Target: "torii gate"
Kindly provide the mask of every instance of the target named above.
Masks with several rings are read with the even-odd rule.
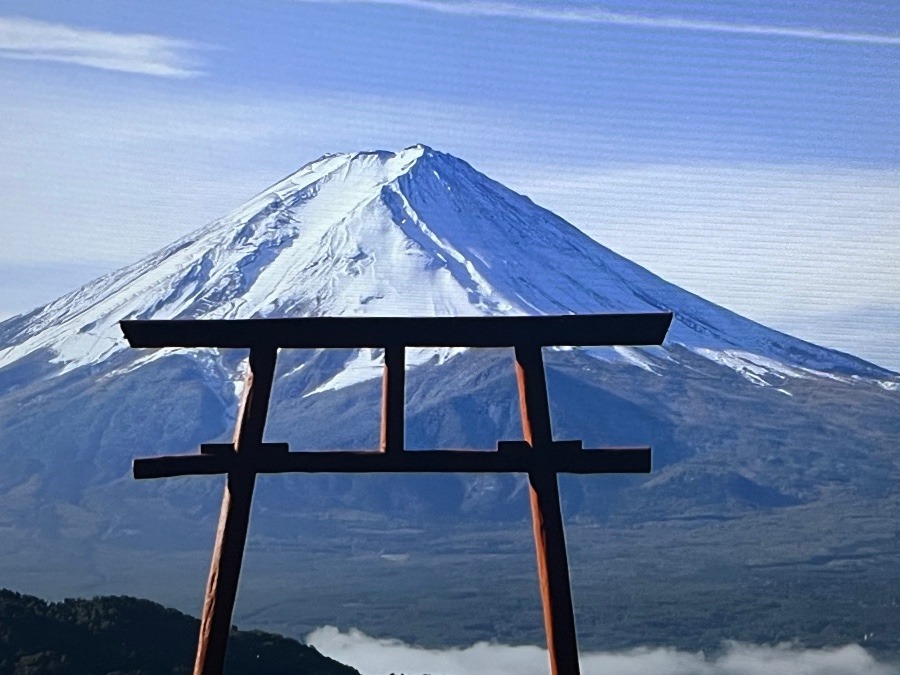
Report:
[[[208,474],[228,474],[208,581],[193,674],[216,675],[222,674],[257,473],[323,472],[520,472],[528,474],[534,535],[551,671],[554,675],[577,675],[580,671],[557,473],[648,473],[651,466],[650,447],[583,450],[581,441],[553,441],[542,352],[544,346],[624,346],[661,344],[672,320],[671,313],[516,317],[388,318],[379,317],[224,320],[137,320],[120,322],[123,332],[131,347],[249,348],[249,368],[232,444],[201,444],[200,454],[136,459],[132,467],[135,479]],[[405,352],[406,347],[513,347],[524,441],[499,441],[496,453],[455,450],[406,451],[404,442]],[[262,442],[279,348],[384,348],[384,365],[380,444],[378,451],[289,452],[288,444]]]

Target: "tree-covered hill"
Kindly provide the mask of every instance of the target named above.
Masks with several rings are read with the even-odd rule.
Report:
[[[54,603],[4,589],[0,591],[0,675],[26,675],[52,673],[71,675],[171,675],[191,672],[199,623],[197,619],[149,601],[125,596],[66,600]],[[358,671],[324,656],[313,648],[283,636],[255,631],[233,631],[230,639],[226,672],[307,675],[359,675]]]

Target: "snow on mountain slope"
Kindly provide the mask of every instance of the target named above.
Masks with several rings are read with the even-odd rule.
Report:
[[[0,370],[39,350],[49,350],[59,373],[98,363],[127,348],[116,323],[125,318],[236,318],[327,315],[440,315],[552,314],[671,310],[676,314],[666,347],[648,355],[631,349],[606,353],[648,368],[654,359],[678,360],[672,347],[678,344],[765,385],[767,378],[804,377],[820,371],[844,377],[889,378],[889,372],[851,356],[822,348],[771,330],[682,290],[600,245],[562,219],[480,173],[461,160],[420,145],[394,153],[384,151],[324,156],[270,187],[233,212],[135,264],[105,276],[29,314],[0,323]],[[377,374],[378,354],[360,353],[346,364],[348,372],[329,386],[341,386]],[[409,360],[414,364],[432,357],[423,351]]]

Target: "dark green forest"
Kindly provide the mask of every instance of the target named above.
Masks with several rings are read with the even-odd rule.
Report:
[[[191,672],[199,624],[198,619],[150,601],[124,596],[87,599],[68,599],[55,603],[3,589],[0,593],[0,675],[31,675],[55,673],[70,675],[171,675]],[[257,631],[241,631],[234,629],[231,635],[225,672],[309,675],[359,675],[358,671],[324,656],[312,647],[279,635]]]

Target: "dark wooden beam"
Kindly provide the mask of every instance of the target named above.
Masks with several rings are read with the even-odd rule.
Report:
[[[382,392],[382,409],[380,439],[380,448],[382,452],[393,453],[403,452],[404,446],[405,424],[404,420],[405,400],[405,348],[401,346],[391,346],[384,350],[384,366]]]
[[[219,675],[223,672],[229,634],[248,529],[256,474],[248,464],[237,462],[229,467],[207,585],[193,675]],[[276,349],[253,349],[250,353],[248,370],[234,436],[232,456],[241,458],[251,457],[260,452],[274,374],[276,359]],[[205,455],[211,459],[217,459],[216,455]]]
[[[516,370],[524,440],[532,446],[532,453],[538,461],[536,466],[529,471],[529,486],[534,536],[547,643],[552,675],[579,675],[578,650],[563,523],[556,471],[540,461],[552,453],[553,444],[548,395],[541,346],[519,346],[515,348]]]
[[[257,473],[484,473],[549,471],[574,474],[613,473],[649,473],[651,468],[650,448],[616,448],[570,452],[550,452],[540,455],[530,450],[499,452],[494,451],[444,450],[408,451],[399,453],[335,451],[315,452],[261,452],[248,457],[229,454],[200,454],[165,456],[137,459],[133,463],[133,476],[138,479],[146,479],[193,475],[208,475],[228,473],[239,467]]]
[[[120,322],[124,335],[132,347],[199,347],[244,348],[265,346],[287,348],[379,348],[391,346],[426,347],[511,347],[517,345],[563,346],[603,346],[656,345],[662,343],[672,318],[671,312],[651,313],[547,316],[402,318],[366,317],[318,317],[283,319],[212,320],[129,320]]]

